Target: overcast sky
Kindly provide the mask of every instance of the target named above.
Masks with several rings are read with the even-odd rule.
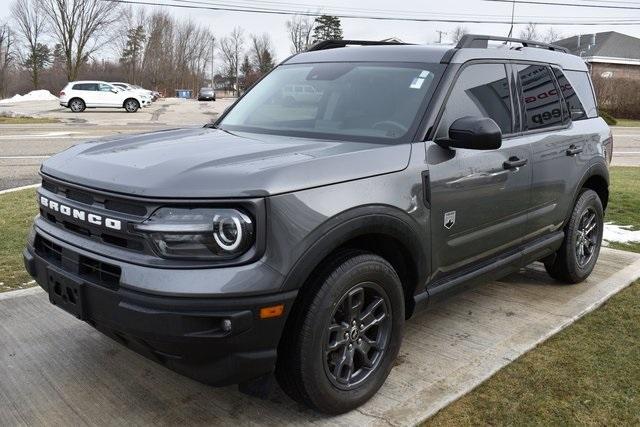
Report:
[[[399,0],[394,2],[379,0],[332,0],[317,2],[310,0],[287,0],[274,0],[255,3],[248,0],[217,0],[226,5],[241,3],[273,8],[282,7],[291,8],[294,3],[300,8],[312,11],[342,12],[346,14],[374,14],[384,16],[427,16],[470,17],[498,20],[511,18],[511,4],[473,0],[432,1],[428,0]],[[506,36],[510,25],[498,24],[461,24],[430,22],[422,23],[351,19],[342,18],[344,38],[378,40],[390,37],[397,37],[407,42],[420,43],[432,43],[438,40],[438,30],[450,33],[443,36],[443,41],[449,42],[449,36],[457,25],[464,25],[469,32]],[[218,39],[237,26],[244,28],[246,34],[267,32],[271,37],[279,60],[285,59],[290,54],[290,45],[287,38],[285,22],[291,17],[284,16],[225,11],[177,9],[166,7],[174,16],[192,20],[209,28]],[[555,19],[561,21],[568,21],[631,18],[637,17],[640,22],[640,10],[619,10],[516,4],[515,21],[539,21]],[[554,26],[555,30],[564,36],[613,30],[640,37],[640,25],[604,25],[593,26]],[[13,0],[0,0],[0,20],[9,18],[9,7]],[[518,36],[524,25],[517,25],[514,30],[514,36]],[[544,34],[549,26],[538,25],[539,32]],[[155,0],[162,3],[169,0]],[[585,2],[575,2],[585,4],[596,4]]]

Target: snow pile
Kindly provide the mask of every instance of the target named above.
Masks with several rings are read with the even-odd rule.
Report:
[[[17,94],[11,98],[0,100],[0,103],[13,103],[29,101],[57,101],[58,99],[56,96],[52,95],[49,91],[45,90],[36,90],[28,93],[24,95]]]
[[[624,226],[616,225],[612,223],[605,223],[603,233],[603,240],[610,242],[625,243],[640,242],[640,230],[632,230],[632,226]]]

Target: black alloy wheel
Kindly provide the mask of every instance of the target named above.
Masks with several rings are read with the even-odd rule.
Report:
[[[388,299],[385,292],[376,283],[366,282],[355,286],[344,294],[333,313],[326,329],[324,368],[329,379],[338,388],[348,390],[356,387],[368,378],[375,370],[383,358],[389,341],[391,329],[391,316]]]

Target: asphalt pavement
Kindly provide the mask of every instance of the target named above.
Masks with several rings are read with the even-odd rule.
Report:
[[[169,99],[156,101],[156,103],[135,113],[127,113],[123,110],[115,109],[89,109],[82,113],[77,114],[58,106],[55,101],[33,102],[0,105],[0,112],[6,111],[60,120],[60,123],[42,124],[19,124],[12,125],[0,124],[0,190],[38,183],[39,179],[38,172],[40,165],[44,159],[73,145],[115,135],[144,133],[173,128],[192,127],[199,127],[214,120],[226,107],[230,105],[233,99],[220,99],[214,102],[200,102],[192,100]]]

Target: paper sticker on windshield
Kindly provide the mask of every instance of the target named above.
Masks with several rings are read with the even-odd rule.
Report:
[[[420,89],[425,80],[424,78],[414,78],[410,86],[410,88],[415,89]]]
[[[423,70],[419,76],[419,78],[426,79],[428,77],[429,73],[429,71],[425,70]]]

